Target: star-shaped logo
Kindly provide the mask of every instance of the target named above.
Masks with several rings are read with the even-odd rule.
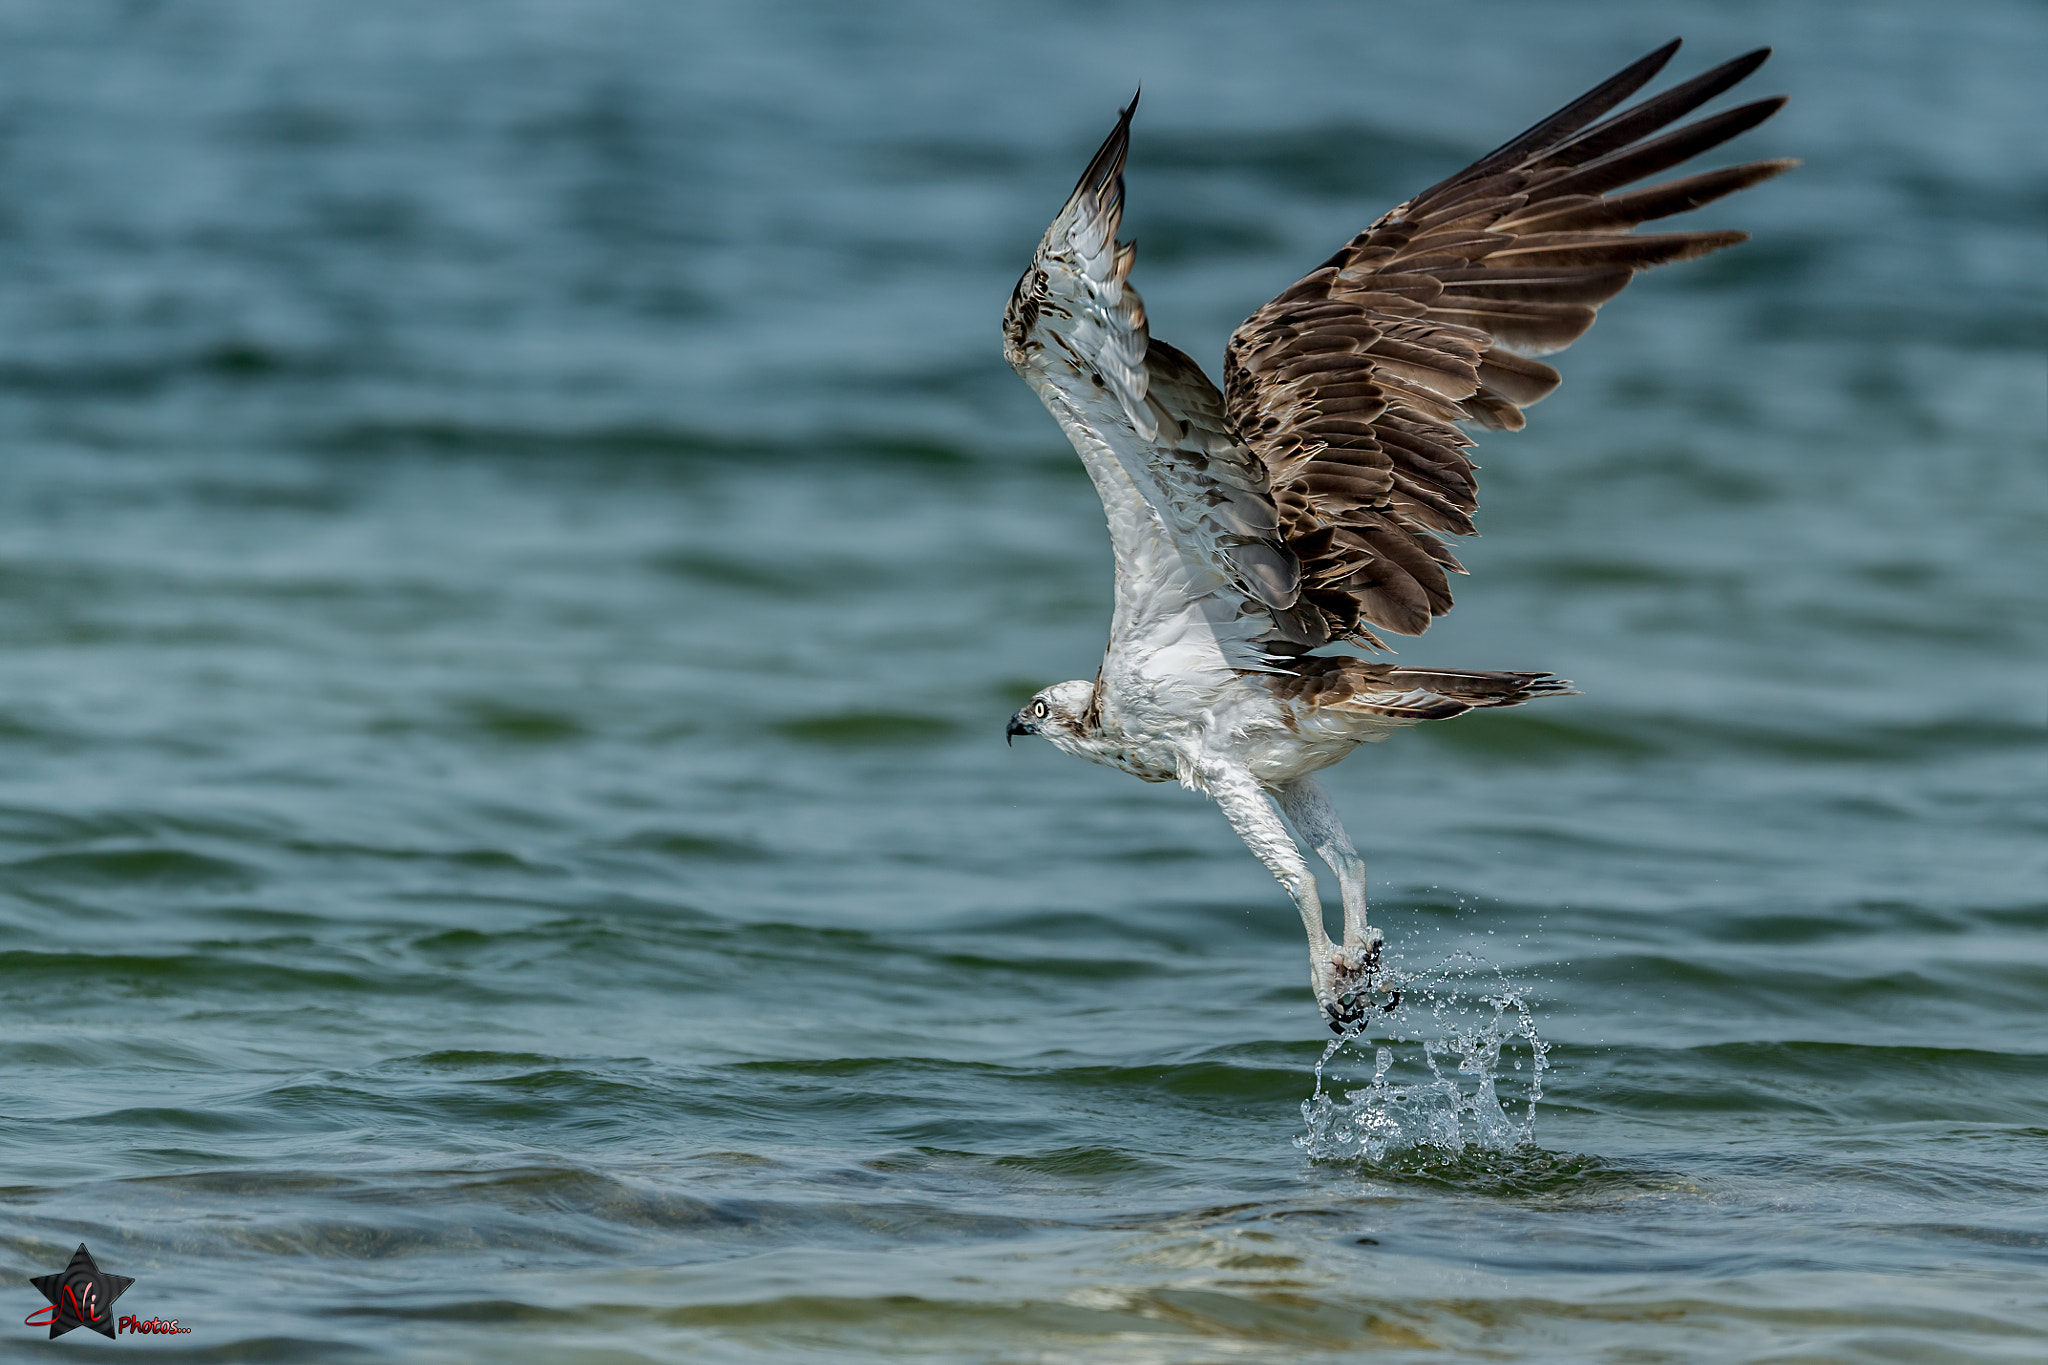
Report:
[[[43,1325],[31,1320],[54,1309],[54,1317],[48,1320],[51,1339],[82,1325],[114,1339],[117,1331],[111,1305],[135,1282],[134,1278],[102,1273],[86,1246],[82,1242],[64,1270],[30,1280],[44,1295],[52,1306],[30,1315],[30,1325]]]

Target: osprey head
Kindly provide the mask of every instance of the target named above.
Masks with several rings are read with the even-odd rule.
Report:
[[[1062,750],[1086,756],[1093,727],[1087,716],[1093,698],[1094,684],[1091,680],[1071,680],[1044,689],[1010,718],[1005,735],[1012,742],[1017,735],[1034,735],[1045,738]]]

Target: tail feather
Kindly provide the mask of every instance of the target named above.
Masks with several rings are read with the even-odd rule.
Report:
[[[1386,679],[1387,684],[1395,687],[1425,691],[1466,703],[1468,709],[1513,706],[1541,697],[1578,694],[1570,681],[1545,672],[1414,669],[1397,668]]]
[[[1570,682],[1545,672],[1406,668],[1349,657],[1303,656],[1292,661],[1290,674],[1267,676],[1266,683],[1281,699],[1303,703],[1315,711],[1330,711],[1408,723],[1452,718],[1472,710],[1516,706],[1543,697],[1577,694]]]

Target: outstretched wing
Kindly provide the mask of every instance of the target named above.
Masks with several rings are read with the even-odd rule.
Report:
[[[1230,432],[1220,393],[1188,356],[1149,337],[1143,304],[1128,282],[1134,248],[1116,241],[1123,200],[1122,176],[1134,99],[1047,231],[1010,301],[1004,322],[1006,357],[1058,420],[1079,453],[1102,499],[1111,532],[1117,578],[1111,654],[1163,681],[1217,669],[1268,667],[1272,653],[1292,653],[1309,643],[1321,620],[1300,606],[1300,564],[1279,538],[1278,517],[1265,464]]]
[[[1516,431],[1525,408],[1554,390],[1561,376],[1530,356],[1564,348],[1591,327],[1597,307],[1621,291],[1637,270],[1703,255],[1747,239],[1737,231],[1632,234],[1637,225],[1700,206],[1787,170],[1797,162],[1763,160],[1621,193],[1614,192],[1710,149],[1769,118],[1785,101],[1765,99],[1652,136],[1755,71],[1770,50],[1747,54],[1600,122],[1601,118],[1653,78],[1680,45],[1674,40],[1473,164],[1388,213],[1238,328],[1227,347],[1224,391],[1230,427],[1250,445],[1271,475],[1283,541],[1302,566],[1301,615],[1314,617],[1303,634],[1378,644],[1368,626],[1417,635],[1453,605],[1445,571],[1464,572],[1439,534],[1470,535],[1476,504],[1470,444],[1457,422]]]

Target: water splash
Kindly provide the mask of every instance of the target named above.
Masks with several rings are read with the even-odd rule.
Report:
[[[1502,1152],[1532,1141],[1548,1048],[1537,1032],[1525,989],[1510,984],[1499,968],[1475,954],[1461,951],[1418,973],[1391,972],[1403,995],[1400,1007],[1333,1041],[1316,1064],[1316,1092],[1300,1106],[1308,1131],[1293,1141],[1313,1159],[1382,1161],[1391,1154],[1421,1148],[1452,1154],[1472,1148]],[[1370,1082],[1337,1098],[1325,1089],[1325,1069],[1350,1047],[1362,1058],[1368,1041],[1376,1040]],[[1504,1103],[1501,1091],[1504,1082],[1511,1093]]]

